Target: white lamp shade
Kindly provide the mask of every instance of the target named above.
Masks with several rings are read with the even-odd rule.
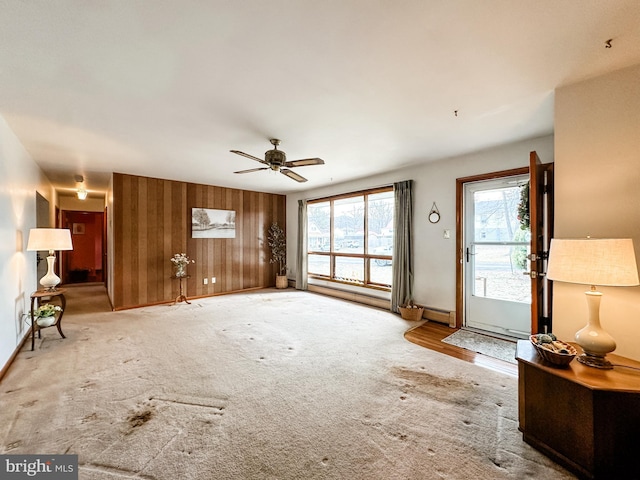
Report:
[[[640,284],[632,239],[552,239],[551,242],[547,272],[547,278],[557,281],[598,286],[636,286]]]
[[[30,231],[27,248],[28,251],[41,251],[45,250],[49,251],[62,250],[73,250],[70,229],[42,228],[29,229]]]

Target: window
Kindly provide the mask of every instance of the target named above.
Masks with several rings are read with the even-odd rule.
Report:
[[[382,289],[390,289],[392,278],[393,225],[394,200],[393,186],[312,201],[307,204],[308,230],[308,273],[310,277]]]

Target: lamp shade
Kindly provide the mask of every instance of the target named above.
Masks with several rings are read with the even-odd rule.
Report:
[[[71,250],[73,249],[70,231],[69,229],[43,228],[30,229],[27,250],[30,251],[40,251]]]
[[[632,239],[552,239],[550,248],[547,272],[547,278],[557,281],[598,286],[636,286],[640,284]]]

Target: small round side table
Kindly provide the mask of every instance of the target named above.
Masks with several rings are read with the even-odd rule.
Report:
[[[62,317],[63,317],[66,307],[65,289],[58,289],[54,290],[39,290],[31,294],[30,301],[31,335],[31,350],[34,351],[35,337],[35,332],[38,331],[38,338],[41,338],[41,330],[55,325],[56,326],[61,337],[66,338],[61,328]],[[45,327],[38,326],[35,315],[35,310],[40,306],[42,299],[52,299],[57,297],[60,301],[62,309],[56,319],[55,323]]]

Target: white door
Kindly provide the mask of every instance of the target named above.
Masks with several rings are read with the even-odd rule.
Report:
[[[466,183],[464,187],[464,289],[465,327],[513,337],[526,338],[531,331],[531,282],[528,273],[528,256],[530,249],[530,229],[522,229],[519,217],[519,206],[524,195],[528,195],[528,191],[524,191],[529,179],[527,174],[496,179]]]

